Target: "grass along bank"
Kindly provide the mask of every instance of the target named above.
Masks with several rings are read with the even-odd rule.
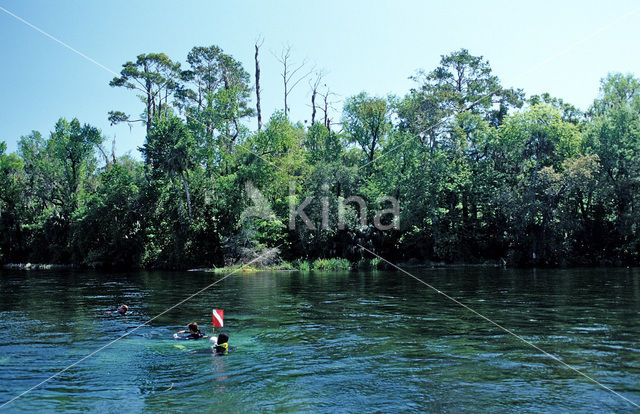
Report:
[[[344,258],[322,258],[311,261],[299,259],[291,262],[287,261],[283,261],[277,264],[261,266],[237,264],[232,266],[228,266],[215,268],[206,268],[192,269],[189,271],[200,271],[218,273],[227,273],[237,271],[248,273],[263,271],[327,271],[350,270],[369,270],[382,269],[382,263],[378,258],[368,259],[363,259],[354,263]]]

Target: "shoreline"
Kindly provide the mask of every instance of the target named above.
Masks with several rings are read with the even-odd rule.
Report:
[[[284,262],[282,264],[269,266],[246,266],[238,265],[208,268],[209,267],[187,269],[186,271],[193,272],[218,273],[236,272],[251,273],[269,271],[297,271],[301,272],[314,271],[364,271],[389,270],[393,271],[397,269],[380,261],[373,262],[369,261],[362,263],[350,263],[347,267],[345,259],[337,259],[320,259],[313,262],[303,261],[296,261],[292,263]],[[430,261],[424,262],[401,262],[397,264],[398,267],[410,269],[462,268],[508,268],[507,262],[475,263],[456,263],[434,262]]]
[[[274,271],[283,272],[340,271],[398,271],[394,267],[380,263],[362,265],[358,263],[351,263],[348,267],[345,261],[338,259],[339,263],[322,261],[319,265],[315,262],[297,261],[292,263],[286,262],[278,265],[260,266],[251,266],[236,265],[220,267],[200,267],[176,269],[164,268],[153,268],[149,269],[139,268],[129,268],[117,269],[97,268],[67,264],[25,263],[10,263],[1,265],[1,269],[6,270],[38,271],[57,270],[73,270],[110,271],[114,270],[123,271],[178,271],[212,273],[217,274],[233,272],[244,273],[253,273]],[[637,267],[632,265],[618,265],[609,263],[605,265],[537,266],[512,266],[505,262],[491,263],[466,263],[420,262],[397,262],[397,266],[404,269],[457,269],[468,268],[537,269],[565,269],[606,267],[627,268]]]
[[[284,262],[277,265],[256,266],[254,265],[244,266],[240,264],[220,267],[201,267],[178,269],[120,269],[125,271],[136,270],[166,270],[211,273],[224,273],[231,272],[252,273],[268,271],[299,271],[303,272],[310,271],[349,271],[394,270],[394,268],[379,262],[373,263],[352,263],[340,258],[320,259],[311,262],[307,261]],[[499,263],[455,263],[429,262],[401,262],[396,265],[403,268],[415,269],[434,268],[464,268],[469,267],[492,268],[509,267],[505,264]],[[10,270],[105,270],[105,269],[88,267],[69,264],[25,263],[10,263],[1,265],[3,269]]]
[[[80,269],[76,266],[71,264],[53,264],[31,263],[10,263],[2,265],[2,268],[9,270],[67,270]]]

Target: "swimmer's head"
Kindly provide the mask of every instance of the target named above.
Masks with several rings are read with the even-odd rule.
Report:
[[[217,343],[218,344],[223,344],[228,342],[229,338],[228,334],[224,333],[222,333],[218,336]]]
[[[125,315],[128,310],[128,306],[124,304],[118,308],[118,313],[122,314],[120,315]]]
[[[195,322],[193,322],[187,325],[188,328],[191,333],[196,333],[199,331],[198,324]]]

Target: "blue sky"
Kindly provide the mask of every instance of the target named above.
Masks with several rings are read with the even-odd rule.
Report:
[[[279,54],[284,45],[291,45],[294,61],[308,60],[308,66],[326,71],[325,83],[343,99],[364,90],[374,95],[405,94],[414,83],[407,78],[421,68],[429,70],[437,65],[441,55],[463,47],[488,59],[504,86],[523,88],[527,94],[548,92],[582,108],[588,107],[597,95],[600,79],[610,72],[640,73],[640,58],[637,41],[640,37],[640,10],[629,15],[640,3],[632,1],[566,1],[520,2],[509,1],[457,2],[403,1],[389,2],[377,1],[255,1],[227,2],[111,1],[107,2],[59,1],[55,2],[0,0],[0,5],[118,73],[123,63],[141,53],[162,52],[183,63],[191,47],[216,44],[242,62],[253,78],[253,43],[260,36],[264,38],[261,60],[263,113],[265,117],[283,106],[280,66],[273,54]],[[17,139],[35,129],[47,135],[59,117],[76,118],[100,128],[109,139],[116,135],[118,153],[133,152],[144,142],[143,127],[109,126],[106,112],[116,109],[135,114],[142,112],[142,105],[131,91],[108,87],[113,74],[88,61],[0,10],[0,133],[10,151],[16,150]],[[299,120],[310,119],[309,86],[305,81],[290,96],[292,119]]]

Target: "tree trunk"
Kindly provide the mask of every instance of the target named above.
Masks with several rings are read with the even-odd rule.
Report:
[[[102,146],[98,144],[97,147],[99,151],[105,160],[106,169],[108,170],[109,169],[111,164],[110,160]]]
[[[147,121],[146,130],[147,136],[149,136],[152,120],[152,106],[151,87],[151,83],[148,79],[146,82],[147,104]]]
[[[374,140],[371,145],[369,149],[369,155],[368,153],[369,162],[373,162],[375,154],[375,151],[376,141]]]
[[[330,131],[330,122],[328,116],[328,97],[329,93],[328,90],[326,95],[324,95],[324,124],[328,131]]]
[[[192,217],[192,210],[191,205],[189,188],[188,183],[186,178],[183,173],[182,177],[183,183],[185,190],[187,203],[188,215],[189,219],[193,218]]]
[[[318,89],[322,81],[323,77],[323,73],[321,71],[317,73],[314,82],[310,83],[311,89],[312,87],[311,102],[312,106],[311,125],[315,124],[316,116],[317,112],[316,99],[318,95]],[[328,90],[327,93],[328,95]]]
[[[312,93],[311,99],[312,107],[311,125],[312,127],[315,122],[316,110],[315,100],[317,92],[315,88]]]
[[[111,151],[112,159],[114,164],[117,164],[118,162],[116,154],[116,137],[114,134],[114,138],[112,142],[112,147]]]
[[[469,222],[469,210],[468,195],[465,190],[462,195],[462,218],[464,230],[462,231],[466,232],[468,230]]]
[[[284,83],[284,91],[285,89],[284,96],[284,111],[286,116],[288,116],[288,111],[287,94],[288,96],[287,87],[287,82],[285,78]]]
[[[258,56],[259,52],[259,48],[258,44],[255,44],[255,73],[256,95],[256,103],[258,126],[258,131],[260,131],[262,127],[261,101],[260,100],[260,70]]]

